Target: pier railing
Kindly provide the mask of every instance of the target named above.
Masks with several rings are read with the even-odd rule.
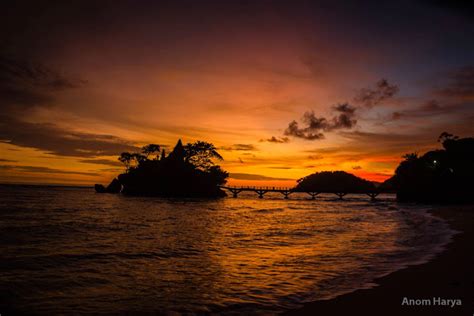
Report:
[[[258,194],[258,198],[263,198],[266,193],[273,192],[277,192],[282,194],[285,199],[289,199],[290,194],[295,193],[305,193],[310,195],[311,199],[315,199],[319,194],[324,193],[335,194],[341,199],[348,194],[364,194],[368,196],[373,200],[382,192],[378,191],[370,191],[364,192],[360,191],[356,192],[342,191],[327,191],[323,190],[319,191],[310,191],[298,190],[294,188],[284,187],[275,187],[267,186],[263,187],[249,186],[218,186],[222,189],[224,189],[230,192],[234,198],[237,198],[239,193],[247,191],[248,192],[254,192]]]

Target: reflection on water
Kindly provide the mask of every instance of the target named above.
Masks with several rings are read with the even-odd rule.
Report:
[[[94,193],[92,189],[0,186],[0,276],[1,306],[16,311],[40,313],[61,313],[82,312],[99,313],[170,311],[187,312],[212,311],[229,313],[247,311],[273,312],[295,307],[306,301],[331,297],[358,288],[370,286],[374,278],[428,258],[447,240],[449,233],[445,224],[427,215],[422,209],[401,210],[389,196],[373,204],[366,197],[358,197],[342,202],[328,196],[312,201],[302,195],[286,201],[276,194],[260,201],[251,195],[215,200],[179,200],[152,198],[136,198]]]

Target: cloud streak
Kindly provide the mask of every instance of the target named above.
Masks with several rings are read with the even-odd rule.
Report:
[[[225,146],[220,148],[221,150],[230,151],[254,151],[258,150],[255,145],[249,144],[235,144],[231,146]]]
[[[474,100],[474,66],[465,66],[450,73],[448,77],[449,82],[447,86],[443,88],[437,90],[437,93],[442,96],[459,99],[470,100]]]
[[[263,139],[259,141],[261,142],[280,143],[287,143],[291,140],[287,137],[277,137],[273,136],[267,139]]]
[[[472,103],[468,102],[464,102],[451,104],[442,104],[436,100],[430,100],[412,109],[392,112],[391,116],[388,121],[395,121],[403,119],[421,119],[429,117],[439,116],[443,115],[444,116],[463,115],[463,116],[467,113],[473,112]]]
[[[240,173],[230,173],[229,177],[234,179],[247,180],[292,180],[294,179],[284,178],[280,178],[265,176],[256,174]]]
[[[0,142],[6,143],[18,146],[33,148],[44,151],[48,153],[60,156],[85,157],[92,157],[116,155],[124,151],[136,151],[139,149],[131,143],[121,138],[110,135],[97,134],[68,131],[53,124],[24,122],[10,117],[0,116]]]
[[[0,158],[0,162],[18,162],[15,160],[13,160]]]
[[[82,159],[84,160],[79,160],[79,162],[84,163],[92,164],[105,165],[117,167],[123,167],[123,165],[121,162],[112,160],[104,159]]]
[[[89,172],[71,171],[56,169],[47,167],[35,166],[22,166],[4,165],[0,165],[0,170],[10,171],[14,171],[32,173],[40,173],[57,174],[76,175],[97,176],[100,174],[93,172]]]
[[[0,101],[3,106],[11,110],[15,107],[26,108],[33,106],[44,105],[51,103],[54,99],[53,94],[60,91],[76,88],[85,84],[85,80],[73,79],[67,77],[62,74],[40,64],[28,61],[24,61],[0,55]]]
[[[41,150],[53,155],[79,157],[90,157],[116,155],[123,151],[132,151],[137,149],[134,145],[127,141],[116,136],[79,132],[67,130],[51,123],[36,123],[24,121],[22,117],[27,117],[28,111],[33,107],[44,107],[52,104],[56,94],[62,91],[83,86],[86,82],[82,80],[68,78],[63,74],[45,66],[29,61],[18,60],[0,55],[0,103],[3,111],[0,115],[0,142],[6,143],[18,146]],[[108,162],[95,160],[87,163],[99,163],[117,166],[112,161]],[[32,172],[36,169],[30,168]]]

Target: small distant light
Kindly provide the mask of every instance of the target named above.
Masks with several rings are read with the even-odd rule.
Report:
[[[437,160],[434,160],[433,163],[436,164],[437,164]]]

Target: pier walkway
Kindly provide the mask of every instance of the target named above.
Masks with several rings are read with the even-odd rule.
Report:
[[[254,192],[258,194],[258,198],[263,198],[266,193],[273,192],[277,192],[282,194],[286,200],[289,198],[290,194],[295,193],[305,193],[309,195],[311,199],[315,199],[319,194],[324,193],[335,194],[341,199],[348,194],[364,194],[368,196],[374,201],[381,192],[376,191],[366,192],[354,192],[332,191],[298,191],[293,188],[275,187],[266,187],[244,186],[239,187],[235,186],[220,186],[220,188],[226,190],[230,192],[234,198],[237,198],[239,193],[247,191],[248,192]]]

